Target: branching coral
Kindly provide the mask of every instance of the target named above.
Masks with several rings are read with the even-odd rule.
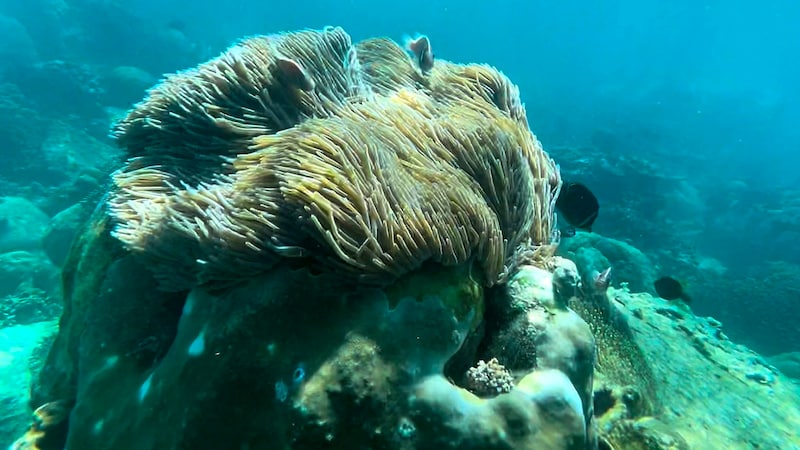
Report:
[[[477,395],[487,397],[509,392],[514,388],[514,380],[511,374],[496,358],[492,358],[487,362],[480,360],[477,365],[469,369],[466,374],[467,386],[471,391]]]
[[[488,66],[455,64],[441,61],[423,74],[401,48],[387,39],[372,39],[353,46],[344,30],[332,28],[254,38],[241,42],[217,58],[187,72],[168,77],[117,126],[117,138],[132,159],[114,176],[115,187],[109,199],[111,215],[118,221],[114,233],[129,249],[151,257],[166,289],[182,289],[210,281],[234,280],[263,271],[283,257],[302,257],[364,282],[386,282],[413,270],[429,259],[449,266],[476,260],[484,270],[486,285],[497,282],[507,260],[520,244],[550,244],[554,197],[561,183],[557,169],[530,131],[516,87],[498,71]]]

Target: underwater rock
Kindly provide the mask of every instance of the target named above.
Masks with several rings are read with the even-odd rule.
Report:
[[[441,376],[430,377],[418,386],[413,398],[411,418],[417,423],[414,434],[418,436],[417,445],[408,448],[471,449],[530,449],[543,448],[555,450],[588,449],[586,440],[587,432],[581,399],[571,382],[560,370],[535,370],[526,376],[509,392],[485,400],[454,386]]]
[[[157,84],[158,78],[150,73],[138,67],[130,66],[117,66],[108,71],[103,74],[101,82],[104,88],[104,104],[122,107],[128,107],[140,99],[143,92]]]
[[[606,325],[616,329],[615,340],[624,345],[625,353],[610,353],[601,348],[596,380],[595,405],[601,440],[611,449],[674,449],[707,448],[745,449],[760,448],[793,448],[800,445],[800,398],[791,381],[773,369],[757,354],[728,340],[717,321],[698,317],[662,299],[612,288],[608,291]],[[636,376],[623,378],[618,375],[626,372]],[[595,335],[609,334],[596,328]],[[598,325],[592,319],[593,328]]]
[[[24,286],[34,287],[39,289],[46,288],[52,292],[57,291],[58,279],[58,270],[40,253],[33,253],[25,251],[14,251],[0,254],[0,297],[13,294]]]
[[[586,419],[585,427],[591,434],[593,429],[591,408],[593,367],[595,359],[595,342],[589,326],[573,311],[567,307],[567,302],[579,292],[580,280],[575,263],[556,256],[550,263],[553,272],[533,266],[521,266],[509,279],[504,295],[498,294],[490,307],[495,309],[487,311],[487,315],[495,315],[494,320],[488,320],[484,353],[488,356],[496,357],[503,366],[516,373],[546,369],[556,369],[566,375],[577,391],[582,407],[582,414]]]
[[[0,253],[22,250],[39,250],[41,246],[41,240],[48,222],[50,218],[34,204],[25,198],[19,197],[0,197]]]
[[[199,287],[187,294],[158,294],[154,277],[133,258],[117,251],[106,231],[92,239],[81,238],[71,260],[85,266],[70,298],[83,298],[70,309],[44,372],[34,389],[34,403],[45,404],[46,398],[75,402],[70,418],[69,445],[79,448],[224,448],[234,442],[254,448],[463,448],[486,449],[524,448],[587,449],[587,406],[568,375],[556,369],[523,370],[511,391],[489,398],[479,398],[444,378],[450,364],[475,352],[469,336],[480,335],[484,306],[484,287],[470,277],[470,266],[429,266],[384,289],[370,288],[349,289],[330,274],[314,274],[307,269],[281,266],[238,287],[216,294]],[[591,360],[577,361],[574,355],[555,355],[554,360],[591,368]],[[80,342],[78,365],[70,362],[66,350]],[[82,389],[77,397],[70,385],[79,381]],[[546,276],[537,270],[529,269],[541,280]],[[535,301],[530,296],[509,302]],[[538,355],[546,360],[547,346]]]
[[[612,278],[614,284],[627,283],[632,292],[653,292],[652,283],[657,278],[652,262],[643,252],[627,243],[595,233],[587,233],[579,232],[573,237],[562,240],[559,246],[558,253],[572,260],[579,268],[584,285],[591,285],[593,272],[601,272],[609,267],[613,267]]]
[[[408,291],[398,289],[389,297],[379,290],[341,291],[334,277],[281,267],[235,290],[217,296],[197,288],[188,295],[153,296],[153,278],[129,256],[112,263],[99,283],[97,296],[76,325],[82,343],[80,380],[83,387],[70,420],[70,444],[82,448],[173,448],[185,445],[204,448],[223,448],[233,441],[256,448],[273,448],[291,444],[293,448],[317,448],[339,442],[388,443],[400,438],[393,433],[413,382],[443,370],[445,362],[457,351],[470,331],[479,323],[482,306],[482,288],[463,274],[440,272],[437,278],[421,275]],[[135,289],[126,280],[135,274],[138,281]],[[108,319],[117,315],[128,318],[122,323]],[[130,415],[137,416],[138,426],[131,426]],[[67,368],[51,364],[57,372]]]
[[[91,211],[88,211],[88,206],[84,204],[76,204],[56,214],[50,221],[46,229],[42,242],[42,247],[52,263],[60,267],[66,259],[73,242],[81,227],[90,215]]]

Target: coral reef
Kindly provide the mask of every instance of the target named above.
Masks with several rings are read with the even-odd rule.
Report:
[[[478,361],[477,365],[469,369],[465,375],[467,388],[476,395],[483,397],[492,396],[504,393],[510,392],[513,388],[514,379],[512,375],[496,358],[492,358],[487,362],[482,360]]]
[[[12,148],[15,156],[13,164],[3,164],[0,168],[0,177],[16,181],[25,179],[37,170],[42,170],[37,165],[37,158],[39,149],[44,139],[41,130],[47,127],[47,122],[29,105],[25,96],[17,86],[6,82],[0,82],[0,137],[0,149],[6,152],[11,152]]]
[[[22,92],[18,86],[0,82],[0,150],[14,155],[13,162],[0,166],[0,190],[7,196],[17,198],[23,197],[34,202],[47,214],[53,214],[103,190],[107,175],[117,164],[118,150],[104,142],[108,127],[107,117],[96,123],[92,123],[83,115],[70,116],[64,112],[58,112],[50,105],[37,103],[36,97]],[[55,96],[63,103],[63,98],[71,98],[68,94],[58,95],[49,90],[41,90],[41,84],[36,85],[29,76],[27,81],[35,85],[39,95],[45,95],[51,102]],[[62,79],[62,74],[46,72],[42,77],[48,84],[50,79]],[[95,128],[96,134],[92,134],[90,128]]]
[[[793,448],[800,445],[800,436],[796,433],[800,423],[799,395],[790,380],[771,367],[763,358],[743,346],[732,343],[721,330],[721,324],[713,319],[693,316],[690,311],[648,294],[632,294],[626,290],[610,288],[607,295],[593,297],[594,316],[585,316],[594,329],[606,330],[595,334],[598,338],[599,359],[594,397],[595,410],[601,441],[610,449],[769,448]]]
[[[556,256],[549,263],[549,270],[529,265],[522,265],[513,273],[504,289],[506,295],[498,295],[487,309],[487,328],[482,353],[496,357],[503,366],[516,373],[524,373],[536,369],[555,369],[566,375],[574,387],[581,402],[581,414],[585,419],[585,427],[588,432],[587,442],[594,447],[591,404],[593,368],[595,357],[595,342],[588,325],[577,314],[567,307],[569,300],[578,294],[580,283],[577,269],[571,261]]]
[[[0,198],[0,328],[53,320],[61,313],[59,269],[52,264],[41,250],[41,240],[48,220],[47,216],[37,206],[22,198],[16,197]]]
[[[593,289],[584,287],[582,296],[571,300],[569,304],[588,324],[597,343],[593,401],[601,448],[622,449],[755,448],[786,448],[787,443],[798,444],[800,440],[791,430],[800,424],[800,411],[794,406],[799,400],[792,384],[753,352],[731,342],[722,330],[720,321],[696,317],[687,305],[664,300],[645,293],[631,294],[623,277],[622,288]],[[641,253],[607,238],[591,235],[594,247],[605,248],[604,254],[614,255],[613,268],[621,267],[622,277],[638,276],[626,266],[640,260]],[[566,254],[577,257],[582,274],[604,266],[610,261],[592,246],[565,241]],[[756,416],[766,426],[743,430],[736,424],[753,422]],[[653,273],[650,263],[639,269],[639,274]],[[774,411],[785,411],[784,418],[774,417]],[[713,439],[709,437],[706,428],[714,428]],[[769,391],[767,399],[763,391],[765,385]]]
[[[585,422],[580,399],[574,387],[562,372],[555,370],[541,370],[532,372],[520,380],[519,384],[509,393],[486,400],[480,399],[458,389],[440,377],[429,378],[419,387],[412,405],[418,412],[414,416],[419,424],[417,428],[421,438],[411,448],[488,449],[512,448],[527,449],[545,448],[552,449],[576,449],[593,448],[592,444],[587,447]]]
[[[483,399],[446,380],[466,375],[456,367],[472,366],[486,303],[483,286],[470,277],[471,266],[428,266],[383,289],[345,289],[335,273],[317,274],[282,264],[243,285],[217,294],[194,288],[189,295],[157,293],[155,280],[133,255],[122,253],[104,225],[90,228],[80,240],[67,265],[71,304],[46,367],[34,390],[34,405],[56,400],[77,401],[70,417],[69,445],[90,448],[174,448],[180,446],[220,447],[235,442],[255,448],[354,448],[533,448],[546,444],[550,448],[587,449],[585,403],[567,375],[556,369],[521,370],[510,392]],[[79,365],[74,365],[67,350],[79,344]],[[504,300],[508,305],[542,301],[529,297]],[[556,355],[549,358],[553,366],[567,367],[574,360],[559,362]],[[530,269],[542,281],[548,272]],[[537,290],[547,301],[553,294]],[[79,395],[73,388],[77,381],[82,387]],[[137,426],[131,426],[130,416],[135,414]],[[82,266],[76,279],[74,263]],[[591,368],[591,360],[580,363]]]
[[[800,264],[777,261],[769,261],[752,265],[745,273],[732,276],[707,276],[693,280],[692,286],[698,291],[711,293],[704,299],[708,304],[701,312],[708,314],[713,309],[715,318],[726,325],[727,333],[736,340],[766,355],[796,351],[800,340],[800,309],[797,301],[800,296]]]
[[[25,95],[26,99],[41,110],[45,110],[57,117],[82,117],[87,120],[83,126],[89,125],[91,118],[103,117],[103,108],[101,104],[103,90],[92,65],[66,60],[46,60],[27,65],[19,65],[7,70],[4,78],[18,86]],[[74,99],[70,102],[63,102],[64,98]],[[48,89],[41,89],[46,85]]]
[[[118,123],[115,133],[127,160],[114,175],[108,195],[84,225],[88,209],[76,207],[37,227],[50,259],[63,266],[64,310],[57,335],[29,394],[35,422],[14,448],[169,449],[173,448],[330,449],[474,449],[655,450],[701,448],[784,448],[796,444],[800,415],[796,387],[762,358],[728,341],[716,321],[694,317],[687,308],[610,286],[605,269],[612,265],[617,282],[646,291],[655,271],[647,257],[631,245],[585,232],[563,242],[556,257],[553,206],[561,183],[558,170],[531,132],[515,86],[494,67],[434,61],[427,37],[413,41],[425,54],[409,55],[392,41],[375,38],[356,43],[340,28],[248,38],[197,68],[168,77]],[[795,360],[785,356],[774,361],[789,372]],[[54,244],[61,236],[76,237],[69,247]],[[11,232],[18,225],[7,219],[0,231]]]
[[[695,186],[682,176],[664,168],[669,165],[654,161],[657,156],[640,148],[635,148],[634,141],[653,146],[653,141],[640,137],[625,138],[627,127],[614,134],[598,131],[592,136],[590,145],[548,148],[550,154],[559,161],[563,178],[569,180],[579,180],[591,188],[602,204],[601,218],[593,229],[607,235],[629,239],[646,253],[667,249],[688,250],[688,245],[702,231],[705,224],[702,219],[706,211],[706,204]],[[692,220],[680,220],[689,216]]]
[[[556,168],[530,131],[514,85],[492,67],[427,60],[424,72],[395,42],[374,38],[353,45],[344,30],[331,28],[248,39],[194,70],[169,77],[119,123],[116,135],[130,161],[116,173],[107,203],[98,208],[63,260],[65,308],[56,340],[32,392],[31,405],[55,405],[69,409],[69,424],[52,420],[53,436],[37,422],[18,445],[59,437],[68,448],[227,448],[233,443],[250,448],[468,448],[477,449],[542,448],[581,450],[596,448],[591,400],[594,342],[586,324],[566,306],[580,283],[574,264],[552,256],[553,204],[561,182]],[[495,390],[479,397],[465,388],[470,379]]]

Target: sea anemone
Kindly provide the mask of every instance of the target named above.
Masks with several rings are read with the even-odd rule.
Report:
[[[485,285],[496,284],[515,249],[522,244],[547,245],[551,239],[555,195],[561,183],[557,168],[530,131],[516,87],[498,70],[482,65],[462,65],[437,60],[433,69],[423,72],[399,46],[388,39],[371,39],[352,46],[349,37],[340,27],[252,38],[241,42],[198,68],[168,77],[116,127],[116,137],[130,158],[126,166],[115,173],[109,204],[115,227],[113,233],[129,250],[147,257],[165,289],[178,290],[209,282],[236,281],[263,272],[284,258],[299,258],[360,282],[387,283],[430,261],[451,265],[475,262],[483,269]]]

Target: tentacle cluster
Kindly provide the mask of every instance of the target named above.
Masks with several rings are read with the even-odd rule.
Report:
[[[486,285],[497,282],[514,250],[522,244],[548,245],[552,235],[555,196],[561,184],[557,168],[530,131],[517,88],[497,70],[484,65],[463,65],[440,61],[423,71],[401,47],[388,39],[372,39],[354,44],[340,27],[253,38],[238,43],[218,57],[191,70],[167,77],[116,127],[116,137],[130,159],[116,174],[108,205],[115,222],[114,235],[131,250],[149,258],[165,289],[178,290],[204,283],[234,281],[263,272],[283,258],[303,258],[362,282],[388,282],[431,260],[447,265],[477,262],[484,270]]]

